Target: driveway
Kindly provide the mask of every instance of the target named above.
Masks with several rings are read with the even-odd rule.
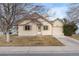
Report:
[[[67,46],[79,46],[79,41],[70,37],[64,36],[55,36],[55,38],[56,38],[62,43]]]

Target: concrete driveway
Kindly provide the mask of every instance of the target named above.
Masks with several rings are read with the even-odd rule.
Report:
[[[55,38],[56,38],[62,43],[66,46],[79,46],[79,40],[74,39],[70,37],[64,36],[55,36]]]

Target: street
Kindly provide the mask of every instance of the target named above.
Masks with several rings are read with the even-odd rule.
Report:
[[[33,46],[29,47],[0,47],[0,56],[79,56],[79,47],[71,46],[73,47],[63,46]]]

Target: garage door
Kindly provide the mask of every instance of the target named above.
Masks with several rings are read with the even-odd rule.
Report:
[[[63,36],[63,29],[60,27],[54,27],[53,30],[53,35],[56,36]]]

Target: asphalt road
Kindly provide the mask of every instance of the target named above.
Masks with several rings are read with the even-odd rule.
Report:
[[[31,47],[0,47],[0,56],[79,56],[79,47],[77,46],[78,47],[72,46],[73,47],[63,46],[55,46],[57,47],[53,46],[36,46],[38,47],[33,46]]]
[[[27,53],[29,54],[25,53],[15,53],[5,54],[1,53],[3,54],[0,54],[0,56],[79,56],[79,53]]]

